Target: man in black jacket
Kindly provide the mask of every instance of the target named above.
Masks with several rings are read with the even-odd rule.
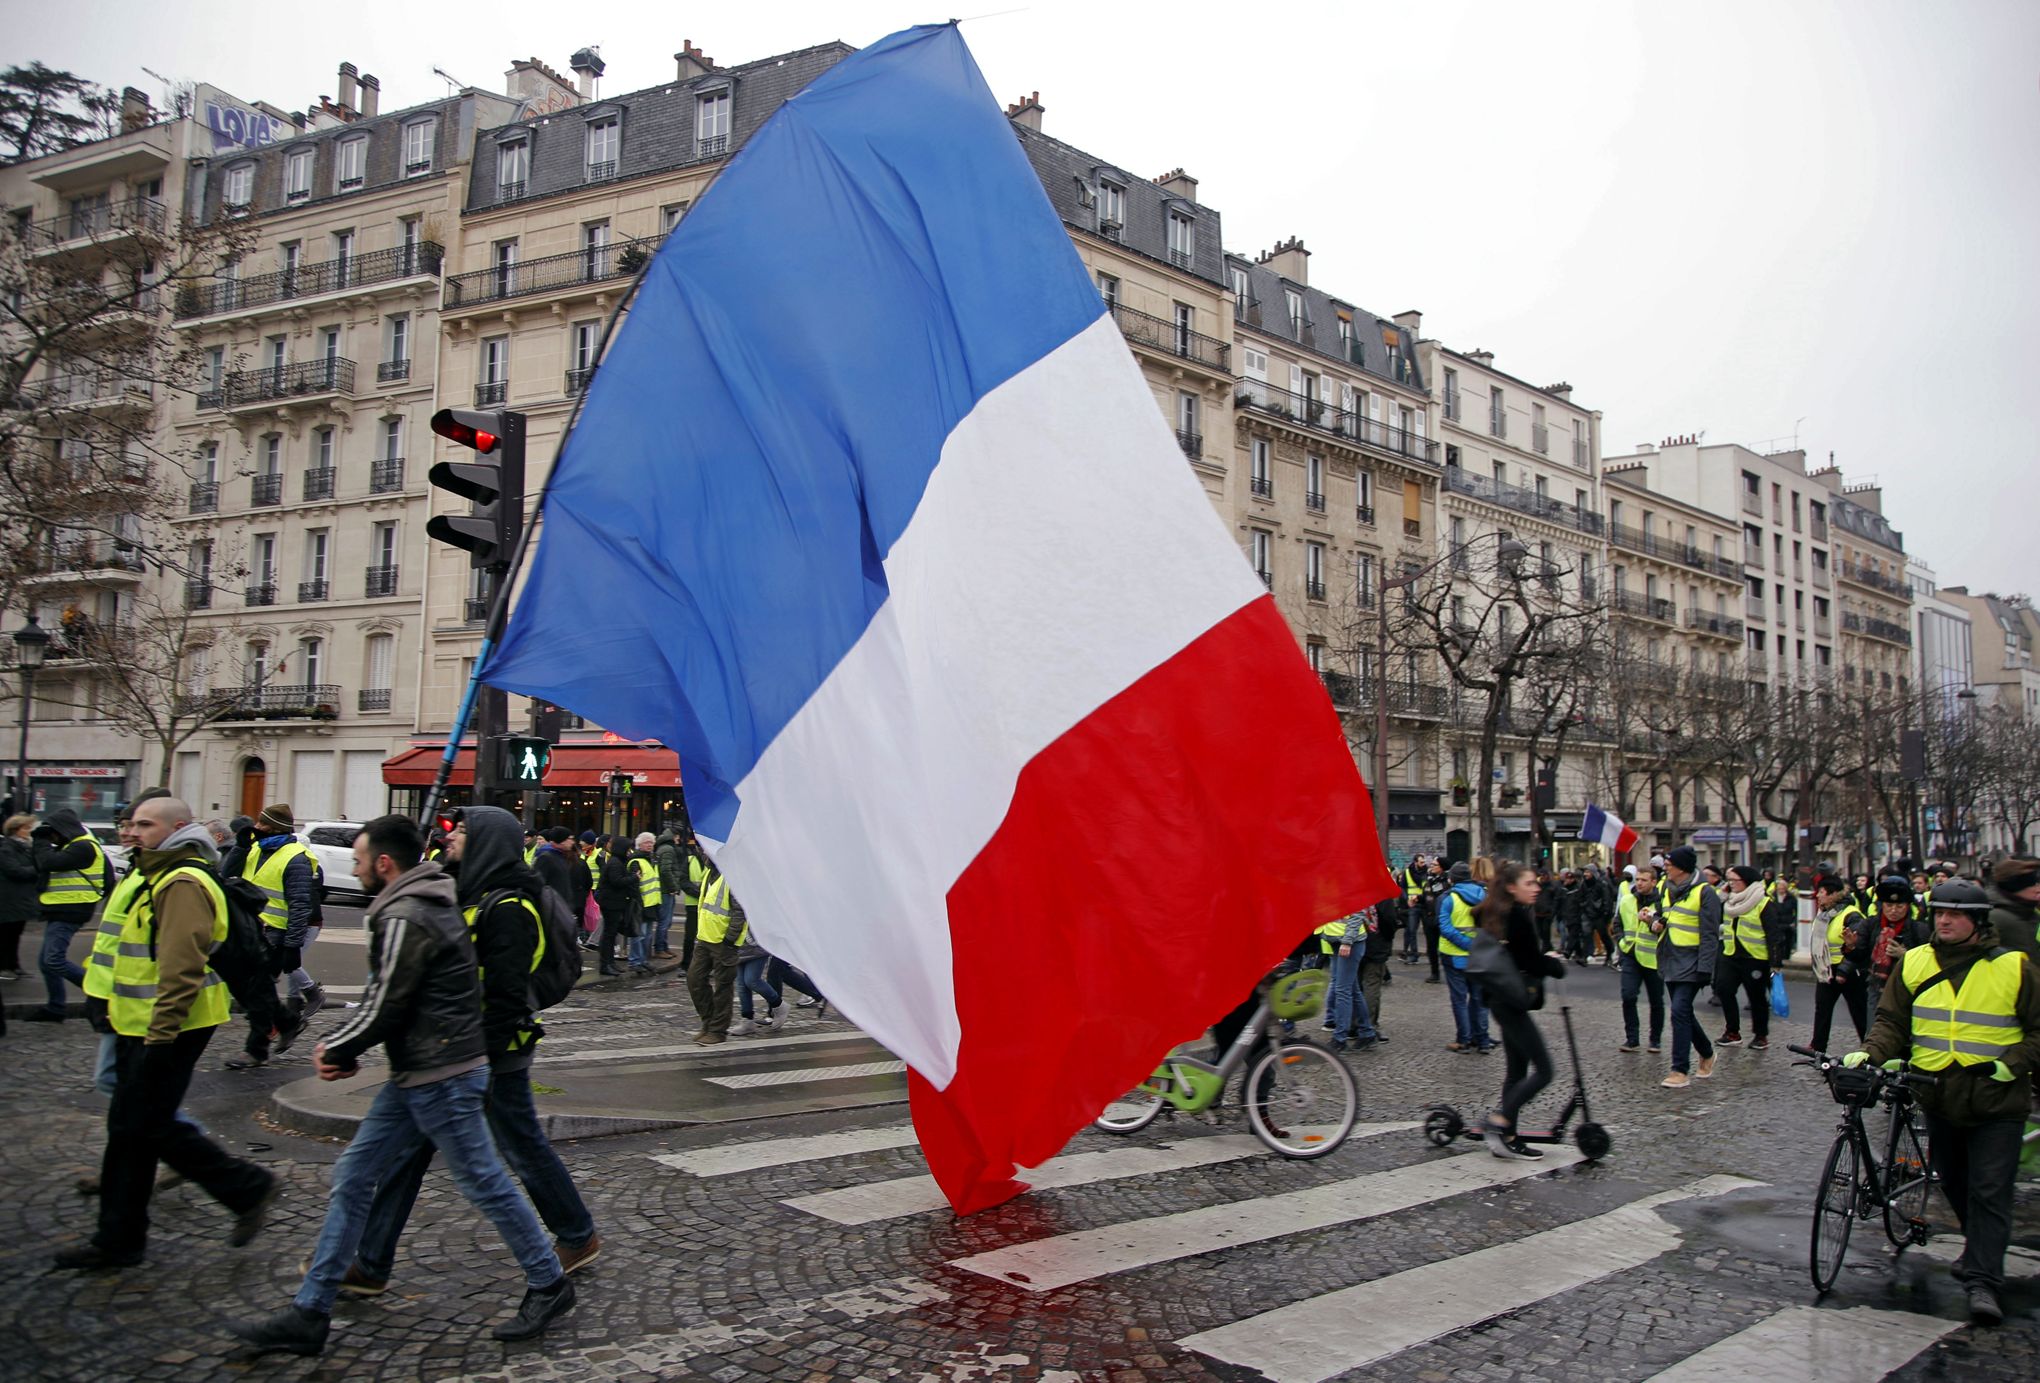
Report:
[[[49,814],[32,832],[35,864],[41,879],[39,906],[44,929],[39,966],[46,988],[47,1004],[29,1013],[28,1021],[63,1021],[69,998],[64,984],[83,985],[83,967],[69,959],[69,948],[78,930],[90,921],[94,908],[111,886],[104,851],[72,810],[60,809]]]
[[[553,1237],[562,1268],[569,1274],[596,1261],[601,1245],[591,1216],[569,1173],[539,1125],[529,1072],[542,1029],[530,1006],[528,979],[545,941],[541,911],[541,883],[521,862],[521,825],[508,811],[490,806],[467,808],[449,836],[447,856],[458,865],[457,899],[474,945],[482,983],[482,1019],[489,1066],[487,1121],[498,1148]],[[412,1159],[378,1186],[361,1243],[341,1285],[343,1294],[380,1295],[392,1275],[396,1247],[435,1149],[421,1138]]]
[[[369,911],[368,982],[359,1008],[314,1051],[316,1074],[324,1081],[356,1076],[359,1057],[378,1043],[385,1047],[390,1073],[334,1171],[326,1218],[305,1279],[290,1308],[261,1321],[231,1323],[231,1332],[258,1348],[310,1355],[323,1351],[332,1307],[359,1243],[376,1189],[411,1157],[420,1139],[429,1141],[445,1158],[458,1188],[495,1224],[526,1274],[527,1292],[515,1318],[494,1329],[495,1338],[511,1340],[533,1337],[573,1305],[574,1288],[531,1208],[511,1180],[492,1142],[483,1108],[489,1080],[476,955],[456,903],[454,883],[436,861],[423,861],[424,841],[417,824],[393,814],[367,823],[354,841],[356,880],[374,899]]]
[[[1377,1042],[1387,1042],[1389,1037],[1381,1031],[1381,992],[1388,973],[1389,962],[1395,951],[1395,938],[1407,915],[1408,906],[1404,896],[1395,894],[1376,905],[1366,924],[1366,936],[1360,975],[1360,985],[1367,1011],[1373,1022]]]
[[[532,866],[542,885],[556,895],[578,922],[580,918],[579,897],[585,894],[586,868],[573,846],[571,833],[564,827],[554,826],[545,835],[545,843],[540,846],[533,858]],[[577,889],[576,875],[580,882]]]

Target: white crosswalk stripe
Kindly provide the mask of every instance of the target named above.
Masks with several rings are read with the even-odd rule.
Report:
[[[1575,1150],[1557,1148],[1542,1161],[1502,1160],[1471,1152],[1289,1192],[1040,1239],[954,1260],[951,1265],[1039,1293],[1094,1278],[1226,1248],[1378,1217],[1455,1195],[1542,1175],[1582,1160]]]
[[[680,1056],[704,1060],[769,1054],[771,1049],[821,1043],[864,1043],[869,1046],[876,1046],[858,1032],[804,1034],[763,1039],[755,1043],[735,1042],[709,1047],[698,1046],[691,1041],[635,1047],[619,1047],[597,1044],[583,1047],[582,1043],[596,1041],[592,1038],[575,1037],[562,1046],[549,1037],[539,1045],[539,1056],[554,1060],[580,1062],[653,1059]]]
[[[1638,1200],[1606,1214],[1322,1295],[1181,1340],[1183,1346],[1222,1361],[1257,1368],[1277,1383],[1314,1383],[1641,1264],[1679,1245],[1681,1232],[1654,1212],[1658,1206],[1763,1185],[1734,1176],[1715,1176]],[[1782,1377],[1825,1377],[1785,1372]]]
[[[1751,1377],[1866,1380],[1884,1377],[1960,1326],[1958,1321],[1865,1307],[1830,1309],[1800,1306],[1784,1309],[1653,1376],[1645,1383],[1745,1383]]]
[[[652,1161],[705,1178],[903,1147],[918,1146],[918,1139],[911,1125],[895,1125],[800,1137],[769,1139],[739,1144],[728,1144],[652,1156]]]
[[[888,1060],[844,1065],[752,1072],[728,1076],[710,1076],[702,1078],[709,1082],[730,1089],[749,1089],[882,1075],[902,1074],[906,1069],[904,1061]]]

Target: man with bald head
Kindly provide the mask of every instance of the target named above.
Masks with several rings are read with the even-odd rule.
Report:
[[[101,1172],[98,1228],[90,1242],[60,1251],[54,1261],[59,1269],[111,1269],[141,1262],[147,1237],[149,1202],[159,1161],[203,1188],[236,1215],[228,1243],[241,1247],[258,1232],[277,1182],[269,1171],[228,1154],[195,1127],[176,1118],[196,1064],[216,1028],[228,1020],[228,990],[208,963],[212,949],[227,937],[228,911],[214,868],[218,855],[209,832],[194,823],[187,803],[164,795],[137,805],[131,829],[138,848],[132,865],[142,876],[116,943],[107,1016],[116,1036],[115,1079]]]

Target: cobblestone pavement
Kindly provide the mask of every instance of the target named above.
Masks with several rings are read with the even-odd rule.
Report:
[[[88,1086],[91,1047],[84,1024],[13,1028],[0,1051],[1,1164],[10,1190],[0,1217],[0,1373],[11,1379],[840,1379],[1394,1379],[1648,1380],[1711,1347],[1685,1377],[2029,1380],[2040,1366],[2040,1287],[2022,1278],[2007,1290],[2008,1325],[1992,1332],[1967,1326],[1935,1245],[1894,1260],[1876,1224],[1860,1226],[1842,1282],[1817,1310],[1805,1269],[1807,1208],[1835,1111],[1811,1073],[1790,1068],[1784,1040],[1806,1040],[1806,1021],[1778,1024],[1771,1051],[1725,1050],[1718,1076],[1679,1093],[1658,1089],[1666,1058],[1619,1055],[1613,975],[1598,970],[1568,982],[1596,1117],[1614,1134],[1614,1154],[1602,1165],[1502,1164],[1466,1143],[1441,1152],[1407,1127],[1442,1099],[1477,1117],[1501,1082],[1501,1058],[1446,1053],[1450,1022],[1444,991],[1399,964],[1384,1007],[1392,1042],[1352,1056],[1369,1128],[1322,1162],[1285,1162],[1244,1141],[1240,1121],[1168,1120],[1127,1139],[1081,1133],[1042,1189],[966,1221],[927,1207],[923,1167],[894,1106],[563,1144],[605,1236],[603,1258],[579,1277],[580,1305],[541,1341],[504,1347],[486,1334],[514,1305],[522,1285],[500,1242],[437,1170],[428,1179],[386,1297],[341,1305],[323,1358],[248,1360],[220,1322],[281,1307],[316,1233],[337,1142],[277,1133],[261,1115],[266,1091],[305,1072],[297,1052],[271,1070],[235,1076],[210,1052],[189,1106],[217,1135],[270,1165],[287,1183],[269,1228],[246,1250],[225,1247],[226,1214],[188,1186],[158,1196],[148,1265],[102,1276],[46,1273],[50,1248],[89,1232],[91,1205],[71,1184],[97,1161],[103,1110]],[[637,1045],[670,1040],[685,1026],[668,985],[577,996],[552,1029]],[[2040,1249],[2040,1197],[2021,1198],[2017,1242]],[[1564,1068],[1556,1012],[1542,1021]],[[783,1069],[802,1070],[802,1047],[786,1046]],[[1532,1116],[1563,1099],[1564,1074]]]

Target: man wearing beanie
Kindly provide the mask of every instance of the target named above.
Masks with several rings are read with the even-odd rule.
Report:
[[[1989,921],[2000,945],[2019,951],[2040,963],[2040,945],[2036,945],[2036,911],[2040,911],[2040,860],[2030,856],[2014,856],[2001,861],[1992,872],[1986,893],[1991,904]]]
[[[254,840],[241,867],[241,875],[262,890],[265,900],[262,919],[276,974],[288,976],[287,1017],[307,1023],[325,1004],[325,993],[303,965],[303,954],[316,940],[323,921],[321,906],[322,883],[317,860],[295,834],[294,815],[288,803],[266,805],[254,823]],[[268,1057],[267,1035],[256,1033],[249,1040],[246,1057],[228,1061],[230,1067],[260,1066]]]
[[[1658,947],[1659,968],[1667,990],[1672,1032],[1672,1071],[1660,1084],[1672,1089],[1689,1086],[1688,1058],[1697,1052],[1697,1062],[1689,1075],[1704,1079],[1713,1076],[1714,1047],[1692,1010],[1701,988],[1712,981],[1719,954],[1722,907],[1719,895],[1697,877],[1697,853],[1689,846],[1679,846],[1665,856],[1666,885],[1661,894],[1659,917],[1664,928]]]

